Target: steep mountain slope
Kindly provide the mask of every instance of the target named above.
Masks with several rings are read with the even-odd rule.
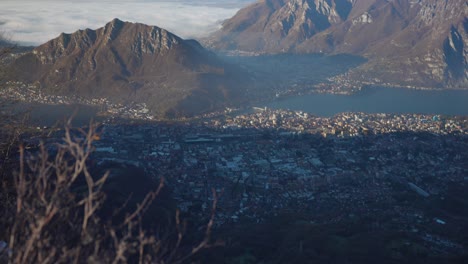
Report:
[[[13,62],[10,72],[11,79],[32,83],[38,83],[45,93],[82,96],[88,98],[108,98],[115,102],[144,102],[157,114],[173,116],[197,114],[224,106],[231,102],[242,101],[242,92],[236,88],[241,86],[238,69],[224,63],[194,40],[184,40],[158,27],[126,22],[115,19],[97,30],[80,30],[72,34],[64,34],[40,46]]]
[[[439,87],[439,86],[468,87],[468,3],[464,0],[283,0],[263,0],[245,8],[232,18],[224,23],[223,28],[207,41],[211,47],[218,49],[236,49],[249,51],[270,53],[287,52],[312,53],[316,52],[335,53],[347,53],[365,56],[370,61],[350,75],[361,80],[372,80],[384,83],[388,82],[409,85]]]
[[[300,44],[296,50],[300,52],[316,52],[321,50],[326,52],[359,54],[371,59],[368,63],[356,71],[352,76],[364,80],[375,79],[381,82],[399,83],[405,85],[440,87],[453,87],[468,88],[468,37],[466,25],[468,25],[468,2],[459,0],[444,1],[430,0],[411,1],[405,0],[394,0],[382,5],[373,6],[360,16],[329,29]]]
[[[232,18],[228,20],[223,24],[223,28],[213,36],[211,45],[218,48],[227,49],[237,49],[251,51],[261,51],[272,52],[289,51],[298,44],[309,38],[315,34],[324,30],[332,25],[344,21],[349,13],[351,5],[347,0],[262,0],[247,7],[241,10]]]

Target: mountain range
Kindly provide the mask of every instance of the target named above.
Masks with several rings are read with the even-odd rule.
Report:
[[[350,77],[364,81],[426,87],[445,87],[468,88],[468,3],[464,0],[261,0],[242,9],[233,17],[224,22],[222,28],[207,39],[205,43],[212,48],[220,50],[237,50],[264,53],[323,53],[332,54],[345,53],[363,56],[368,59],[367,63],[349,73]]]
[[[70,34],[63,33],[58,37],[41,45],[17,59],[9,67],[10,79],[34,84],[45,93],[57,95],[76,95],[85,98],[107,98],[116,103],[125,103],[132,102],[145,103],[155,115],[170,117],[194,115],[218,109],[244,100],[242,90],[245,74],[235,66],[223,62],[213,53],[205,49],[196,40],[185,40],[159,27],[127,22],[115,19],[96,30],[86,29]]]

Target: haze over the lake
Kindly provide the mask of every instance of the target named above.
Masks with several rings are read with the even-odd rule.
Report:
[[[0,2],[0,32],[6,34],[10,39],[23,45],[38,45],[56,37],[62,32],[71,33],[79,29],[89,28],[94,29],[101,27],[114,18],[118,18],[125,21],[144,23],[150,25],[155,25],[166,29],[184,38],[196,38],[203,37],[220,28],[222,21],[232,17],[241,7],[254,0],[212,0],[208,1],[198,0],[167,0],[93,1],[51,0],[19,0],[15,1],[4,0]]]

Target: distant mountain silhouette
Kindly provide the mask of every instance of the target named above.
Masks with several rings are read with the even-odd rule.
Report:
[[[241,10],[232,18],[224,22],[222,29],[212,35],[206,42],[212,48],[223,50],[238,50],[267,53],[295,52],[302,53],[347,53],[365,56],[370,61],[352,73],[353,78],[411,85],[448,86],[468,88],[468,2],[464,0],[261,0]]]
[[[147,104],[153,112],[162,116],[187,116],[213,110],[243,100],[242,92],[243,74],[234,66],[226,64],[193,40],[184,40],[165,30],[155,26],[126,22],[115,19],[97,30],[86,29],[77,31],[72,34],[64,34],[38,47],[14,61],[10,67],[10,79],[39,84],[43,92],[62,95],[76,95],[88,98],[108,98],[115,102],[142,102]]]

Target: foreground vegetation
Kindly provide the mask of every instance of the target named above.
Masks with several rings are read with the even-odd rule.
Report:
[[[204,236],[200,237],[199,243],[187,242],[183,240],[186,224],[180,219],[179,214],[174,208],[164,208],[169,202],[168,198],[160,197],[164,188],[163,178],[138,202],[129,195],[125,200],[114,199],[115,193],[112,182],[130,175],[121,175],[122,171],[115,173],[110,171],[97,175],[93,174],[89,164],[94,140],[99,137],[95,125],[90,125],[88,129],[65,129],[63,141],[52,146],[41,144],[34,154],[29,154],[16,138],[3,140],[12,144],[3,147],[2,178],[2,192],[0,193],[2,230],[0,240],[8,241],[10,252],[8,258],[11,263],[178,263],[183,262],[210,244],[211,220]],[[135,181],[151,185],[151,181],[145,181],[134,174]],[[152,220],[145,222],[145,214]],[[162,206],[153,203],[156,199]]]

